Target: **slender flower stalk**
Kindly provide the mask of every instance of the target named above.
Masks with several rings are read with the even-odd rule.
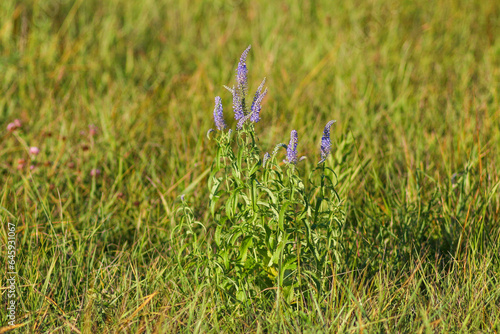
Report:
[[[287,147],[287,156],[285,162],[291,164],[296,164],[298,160],[297,155],[298,134],[296,130],[292,130],[291,133],[290,141]]]
[[[223,109],[221,99],[218,95],[215,99],[214,119],[215,123],[216,126],[218,130],[224,130],[227,126],[224,120],[223,115]]]
[[[331,148],[330,131],[331,126],[337,121],[333,120],[330,120],[326,125],[324,129],[323,136],[321,141],[321,145],[320,149],[321,159],[318,164],[320,164],[324,162],[328,156],[330,152]]]

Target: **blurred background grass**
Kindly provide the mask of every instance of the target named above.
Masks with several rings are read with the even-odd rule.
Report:
[[[89,290],[111,285],[115,294],[121,305],[111,323],[119,327],[128,321],[140,329],[145,320],[162,314],[165,300],[157,300],[145,316],[134,313],[145,295],[165,294],[168,278],[160,279],[176,248],[167,244],[176,197],[184,192],[200,220],[208,221],[204,173],[211,167],[211,144],[204,135],[213,125],[212,113],[216,94],[222,96],[226,120],[233,124],[230,94],[221,85],[232,85],[238,56],[250,43],[252,47],[248,61],[251,92],[265,76],[269,88],[257,130],[263,149],[272,149],[276,143],[287,141],[291,129],[299,131],[299,153],[309,156],[302,168],[309,170],[317,160],[322,127],[330,119],[338,120],[331,133],[336,153],[329,161],[343,176],[339,186],[347,208],[346,234],[352,237],[345,254],[357,255],[352,268],[373,268],[389,261],[394,272],[416,265],[414,256],[423,252],[442,261],[466,261],[480,252],[498,275],[499,210],[500,76],[500,5],[494,1],[445,0],[421,3],[412,1],[230,1],[112,0],[4,1],[0,3],[0,160],[2,220],[16,220],[19,233],[19,271],[28,290],[22,292],[27,333],[43,322],[47,329],[72,323],[81,328],[91,328],[97,297],[88,297]],[[24,123],[17,136],[4,130],[16,117]],[[115,276],[100,267],[107,265],[122,273],[120,284]],[[42,152],[36,157],[28,156],[27,147],[38,146]],[[150,275],[157,277],[147,288],[139,283]],[[190,274],[175,273],[189,286]],[[99,134],[91,137],[88,126],[97,125]],[[89,173],[97,167],[103,173],[95,179]],[[493,302],[498,327],[498,296]],[[200,316],[213,330],[213,319]],[[187,308],[188,322],[198,320]],[[455,328],[452,322],[444,322],[442,329]],[[48,309],[53,317],[38,318]],[[184,312],[172,306],[166,312]],[[248,328],[237,321],[234,328]],[[180,325],[173,320],[166,328]],[[394,316],[381,311],[378,316]]]

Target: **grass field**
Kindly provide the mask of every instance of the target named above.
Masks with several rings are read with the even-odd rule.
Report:
[[[0,333],[10,330],[7,306],[15,300],[15,333],[58,333],[299,332],[304,333],[369,332],[500,332],[500,3],[493,1],[444,0],[421,3],[406,0],[330,1],[325,0],[295,1],[53,0],[0,1],[0,238],[1,280]],[[214,141],[207,140],[206,131],[213,127],[214,96],[221,96],[226,120],[234,130],[236,123],[231,114],[231,94],[222,85],[233,86],[239,55],[249,44],[253,45],[247,60],[251,93],[265,76],[268,90],[255,131],[262,149],[270,152],[277,143],[288,143],[291,129],[299,132],[299,154],[309,157],[297,165],[299,175],[307,175],[315,166],[324,123],[335,118],[331,136],[334,149],[325,164],[337,171],[339,196],[345,213],[341,227],[341,256],[328,279],[329,289],[315,295],[298,290],[301,302],[293,305],[278,296],[243,302],[227,297],[204,273],[206,262],[186,261],[190,254],[210,254],[216,222],[210,212],[208,180],[216,152]],[[9,299],[8,250],[9,226],[15,226],[15,298]],[[177,227],[182,217],[177,208],[188,204],[195,220],[205,225],[189,234]],[[22,127],[6,129],[16,118]]]

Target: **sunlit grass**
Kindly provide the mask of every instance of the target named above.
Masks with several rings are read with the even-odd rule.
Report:
[[[4,259],[7,221],[17,224],[18,319],[22,332],[248,332],[300,331],[309,332],[461,332],[500,332],[500,178],[498,174],[500,133],[500,6],[493,1],[444,1],[425,5],[407,1],[330,2],[318,0],[302,4],[286,2],[161,1],[31,1],[0,1],[0,186],[1,252]],[[272,150],[276,143],[288,141],[291,128],[301,133],[301,154],[316,157],[324,123],[336,118],[332,133],[333,151],[327,162],[339,176],[338,193],[345,201],[346,214],[344,255],[345,267],[336,272],[324,300],[315,300],[303,307],[275,308],[275,304],[227,308],[214,287],[201,280],[199,265],[183,266],[180,249],[191,238],[173,231],[179,195],[185,194],[197,220],[210,223],[207,182],[215,151],[205,135],[213,126],[213,96],[221,96],[229,126],[236,126],[230,115],[231,98],[221,84],[233,83],[237,57],[249,43],[250,91],[254,91],[263,76],[269,88],[256,132],[262,148]],[[300,167],[307,174],[318,161],[307,158]],[[6,324],[5,294],[0,308],[1,326]],[[9,133],[7,125],[19,118],[22,127]],[[213,231],[201,235],[199,240],[211,240]],[[30,147],[38,147],[39,154],[29,153]],[[0,271],[3,295],[5,273]]]

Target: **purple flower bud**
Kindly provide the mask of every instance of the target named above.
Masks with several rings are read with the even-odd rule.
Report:
[[[22,124],[20,120],[19,119],[15,119],[14,122],[13,122],[16,127],[16,128],[20,128]]]
[[[266,79],[264,79],[258,88],[254,97],[253,102],[251,108],[251,116],[250,120],[255,123],[259,121],[260,121],[260,117],[261,103],[263,99],[267,93],[267,88],[262,92],[263,87]]]
[[[285,162],[291,164],[296,164],[297,162],[297,153],[298,135],[296,130],[292,130],[291,133],[290,141],[287,147],[287,156]]]
[[[325,161],[329,154],[331,149],[330,131],[331,125],[337,121],[333,120],[327,123],[324,129],[323,138],[322,136],[320,151],[321,155],[321,159],[319,163],[321,163]]]
[[[29,151],[30,153],[30,154],[34,155],[38,155],[40,152],[39,148],[37,147],[30,147]]]
[[[215,99],[214,119],[215,123],[216,126],[218,130],[222,130],[226,128],[227,126],[224,120],[223,115],[223,109],[221,99],[218,95]]]

